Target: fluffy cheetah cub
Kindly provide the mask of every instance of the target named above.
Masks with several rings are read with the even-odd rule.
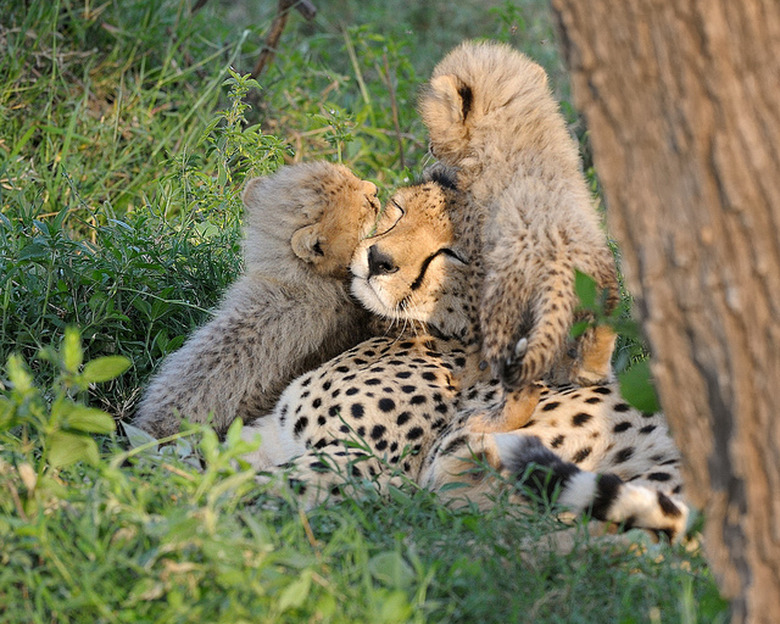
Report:
[[[375,184],[361,180],[345,167],[321,161],[286,166],[272,176],[250,180],[243,194],[246,222],[244,248],[245,271],[228,291],[214,318],[190,337],[181,349],[167,357],[151,382],[138,408],[135,424],[160,438],[178,431],[182,417],[194,422],[211,421],[215,429],[222,434],[236,417],[249,422],[269,412],[289,381],[369,337],[365,313],[352,301],[347,289],[348,266],[354,249],[375,222],[379,208]]]
[[[616,335],[607,327],[591,328],[578,340],[577,349],[570,345],[569,334],[578,301],[574,288],[575,268],[593,277],[601,288],[608,289],[608,309],[619,301],[614,262],[580,167],[576,142],[572,139],[549,88],[544,70],[519,52],[500,44],[465,42],[451,52],[437,65],[419,106],[428,130],[432,152],[445,166],[456,169],[458,189],[465,194],[473,212],[484,218],[482,237],[485,277],[480,308],[483,354],[508,389],[520,388],[555,371],[554,379],[559,382],[571,381],[583,384],[607,381],[611,374],[610,359]]]

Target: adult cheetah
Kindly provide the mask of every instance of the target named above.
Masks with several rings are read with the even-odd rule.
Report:
[[[353,291],[365,305],[399,324],[397,333],[368,340],[295,380],[284,392],[272,414],[242,432],[246,439],[261,435],[260,449],[246,458],[258,469],[278,474],[289,470],[309,506],[351,486],[346,474],[372,483],[381,489],[404,478],[445,493],[452,482],[464,482],[457,495],[488,505],[490,489],[530,476],[529,485],[543,489],[551,482],[562,490],[558,500],[577,513],[588,510],[598,518],[661,531],[675,538],[686,528],[687,508],[679,499],[678,456],[661,415],[641,415],[624,403],[613,385],[560,389],[537,386],[533,403],[505,391],[498,378],[482,366],[478,330],[479,247],[468,236],[479,230],[459,192],[434,181],[401,190],[390,200],[378,227],[379,235],[361,242],[352,263]],[[482,458],[505,477],[504,481],[482,474],[476,481],[465,468],[475,457]],[[529,424],[518,430],[513,423],[529,420]],[[541,477],[551,469],[552,480]]]

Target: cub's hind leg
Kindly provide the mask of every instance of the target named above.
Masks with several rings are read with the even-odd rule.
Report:
[[[578,338],[575,350],[575,361],[566,374],[567,380],[582,386],[598,385],[608,383],[613,380],[612,363],[612,356],[617,336],[614,330],[605,324],[590,327]]]
[[[551,262],[544,272],[539,272],[527,309],[526,318],[513,333],[505,330],[504,335],[513,337],[504,348],[505,358],[499,358],[494,366],[504,386],[509,390],[517,390],[535,381],[546,379],[559,383],[574,383],[584,386],[612,382],[612,356],[617,335],[611,327],[603,324],[588,327],[584,333],[575,339],[570,338],[570,332],[575,320],[583,317],[576,312],[578,300],[574,285],[575,270],[567,257],[561,257],[555,262]],[[608,286],[604,309],[605,314],[609,314],[617,304],[617,289]]]
[[[544,385],[537,383],[533,383],[516,390],[505,393],[503,404],[498,410],[486,410],[471,417],[469,421],[469,429],[475,433],[498,433],[511,431],[521,428],[529,422],[540,401],[541,396],[546,389]]]
[[[611,362],[617,335],[610,326],[603,324],[591,326],[576,340],[576,355],[568,368],[567,381],[583,386],[610,383],[613,379]],[[578,259],[575,265],[577,269],[594,279],[599,291],[599,297],[603,306],[603,314],[608,315],[614,311],[620,300],[619,286],[612,253],[605,249],[602,253],[593,253]]]

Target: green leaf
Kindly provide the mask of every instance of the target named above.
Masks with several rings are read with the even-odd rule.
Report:
[[[242,419],[238,418],[233,421],[229,427],[225,437],[226,445],[231,448],[236,446],[236,444],[240,442],[241,438],[241,434],[243,427],[243,423]]]
[[[219,453],[219,441],[215,432],[211,429],[205,429],[200,442],[200,448],[203,453],[204,457],[209,464],[215,463]]]
[[[122,421],[122,426],[131,448],[135,448],[157,441],[154,437],[147,432],[126,422]]]
[[[471,484],[457,481],[453,481],[445,484],[437,488],[437,492],[447,492],[452,490],[465,488],[467,487],[471,487]]]
[[[368,563],[368,569],[373,577],[389,587],[395,588],[399,588],[411,586],[415,580],[415,576],[413,570],[403,558],[400,553],[393,551],[389,551],[380,553],[371,558]]]
[[[588,328],[591,324],[586,320],[575,322],[570,331],[571,338],[576,338],[582,335]]]
[[[151,309],[151,305],[145,300],[140,298],[136,298],[131,301],[131,305],[144,316],[145,319],[152,319]]]
[[[162,351],[164,354],[171,353],[177,350],[182,346],[185,341],[187,337],[186,335],[178,335],[169,340]]]
[[[96,465],[99,461],[99,455],[96,442],[90,436],[60,431],[50,435],[47,440],[49,463],[56,467],[63,467],[79,461],[85,461]]]
[[[50,411],[53,418],[53,423],[58,423],[69,415],[77,406],[77,404],[65,394],[59,394],[52,403]]]
[[[192,228],[193,232],[197,233],[198,237],[193,237],[194,240],[208,240],[222,234],[222,230],[215,224],[208,222],[203,222],[201,223],[196,223]]]
[[[644,359],[636,363],[629,369],[619,374],[618,378],[621,394],[629,404],[643,412],[652,413],[659,411],[660,406],[653,383],[648,360]]]
[[[397,590],[388,593],[383,598],[377,620],[384,623],[409,621],[413,611],[405,592]]]
[[[81,345],[79,331],[74,327],[66,327],[65,334],[61,350],[62,360],[66,371],[73,373],[77,372],[83,360],[83,352]]]
[[[3,396],[0,396],[0,431],[4,431],[11,428],[15,425],[15,420],[16,406],[11,400]]]
[[[87,383],[96,383],[108,381],[117,377],[127,370],[131,365],[130,360],[123,356],[114,355],[116,356],[105,356],[94,359],[86,364],[82,376]]]
[[[630,318],[626,319],[615,317],[612,318],[615,320],[610,320],[609,324],[615,332],[625,337],[630,338],[636,341],[641,341],[643,336],[638,322]]]
[[[314,612],[325,621],[332,619],[339,607],[335,597],[330,594],[324,594],[318,599]]]
[[[108,414],[100,409],[88,407],[80,405],[76,405],[68,414],[66,420],[66,424],[67,428],[90,433],[106,434],[114,431],[116,427],[113,418]]]
[[[18,258],[19,261],[32,260],[42,260],[48,258],[49,253],[46,247],[37,242],[33,242],[24,246],[19,253]]]
[[[37,229],[48,237],[50,236],[50,231],[48,225],[44,222],[37,219],[33,219],[33,222]]]
[[[11,383],[14,389],[21,394],[25,394],[33,388],[33,379],[26,367],[23,358],[13,353],[8,359],[7,370]]]
[[[311,581],[312,573],[310,569],[304,569],[300,577],[291,583],[282,591],[279,599],[278,608],[282,612],[292,608],[300,608],[304,603],[308,596],[311,586]]]
[[[581,307],[588,309],[593,309],[596,305],[598,293],[598,287],[596,281],[590,276],[575,269],[575,291],[580,301]]]

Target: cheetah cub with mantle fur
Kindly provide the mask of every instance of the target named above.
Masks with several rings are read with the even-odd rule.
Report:
[[[353,302],[348,291],[348,266],[357,243],[368,234],[380,209],[374,184],[360,179],[345,167],[326,162],[313,162],[286,166],[271,176],[250,180],[243,194],[245,209],[244,274],[230,287],[213,319],[194,333],[180,349],[166,358],[140,402],[134,424],[159,437],[178,432],[182,418],[201,423],[210,420],[216,431],[222,434],[237,417],[248,423],[270,412],[289,381],[369,337],[367,314]]]
[[[519,389],[539,379],[588,384],[609,381],[615,334],[609,327],[590,327],[574,346],[569,339],[578,301],[574,286],[575,268],[593,277],[600,288],[607,289],[607,313],[618,303],[618,288],[614,261],[580,167],[577,145],[570,135],[549,88],[544,69],[520,53],[503,44],[465,42],[453,50],[436,67],[419,106],[430,135],[431,150],[444,166],[455,169],[458,189],[464,193],[475,214],[484,216],[483,237],[485,278],[480,307],[480,325],[483,337],[483,355],[508,389]]]

